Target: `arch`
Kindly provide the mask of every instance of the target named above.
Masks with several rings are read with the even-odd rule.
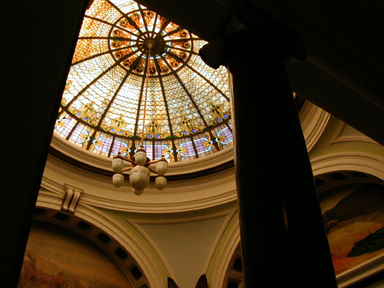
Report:
[[[208,266],[207,273],[208,278],[210,283],[210,287],[222,287],[226,284],[229,272],[228,268],[233,260],[233,256],[236,252],[240,244],[240,229],[239,225],[238,210],[233,216],[221,238],[214,253]]]
[[[330,173],[338,171],[354,171],[361,172],[372,175],[384,181],[384,158],[379,156],[366,153],[358,152],[340,152],[315,158],[311,160],[313,174],[315,177],[319,175],[324,174]]]
[[[131,237],[129,229],[125,229],[98,210],[91,207],[80,202],[77,207],[75,214],[71,214],[61,211],[61,205],[62,199],[59,195],[46,191],[40,191],[36,204],[36,210],[34,219],[51,223],[68,229],[84,237],[94,243],[110,256],[123,271],[131,282],[135,288],[142,288],[146,287],[155,288],[161,288],[165,287],[165,281],[169,274],[167,270],[161,265],[155,265],[159,263],[154,251],[149,254],[144,246],[137,237]]]
[[[326,177],[331,174],[339,173],[346,176],[346,181],[338,181],[331,183],[334,185],[345,184],[349,179],[352,183],[361,182],[381,183],[384,179],[384,158],[365,153],[357,152],[341,152],[316,158],[311,160],[314,178],[323,176]],[[208,272],[211,277],[211,283],[212,287],[218,287],[227,288],[229,278],[240,247],[240,231],[238,218],[234,216],[232,226],[228,228],[226,232],[227,236],[223,237],[221,243],[216,247],[222,247],[218,249],[216,258],[213,257],[212,261],[209,267]],[[356,172],[367,175],[367,178],[359,179],[360,176]],[[325,188],[329,189],[333,187],[329,185]],[[353,279],[357,281],[363,276]],[[238,286],[241,287],[241,281]]]

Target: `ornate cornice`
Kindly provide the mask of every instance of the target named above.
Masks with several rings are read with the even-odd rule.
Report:
[[[84,192],[82,196],[83,203],[102,208],[114,210],[142,213],[172,213],[204,209],[228,203],[236,200],[236,190],[234,169],[232,168],[210,175],[198,178],[189,179],[186,186],[184,181],[173,181],[169,182],[165,190],[160,192],[155,188],[154,183],[149,183],[144,194],[137,196],[133,193],[128,181],[120,188],[115,188],[112,184],[111,177],[102,176],[71,165],[54,157],[49,155],[42,181],[41,187],[55,193],[61,193],[64,184],[68,184],[81,188]]]
[[[339,152],[311,159],[312,168],[314,176],[325,174],[337,171],[355,171],[370,174],[380,179],[384,180],[384,158],[377,155],[370,154],[361,152]]]

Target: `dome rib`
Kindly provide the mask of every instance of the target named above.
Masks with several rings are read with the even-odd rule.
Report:
[[[206,81],[206,83],[208,83],[218,92],[229,102],[230,100],[228,96],[226,95],[214,84],[203,75],[195,69],[190,65],[187,62],[185,65],[198,75]]]
[[[161,89],[162,96],[164,101],[164,103],[166,110],[168,123],[170,128],[170,135],[173,140],[174,136],[171,119],[170,116],[168,104],[167,99],[164,88],[163,79],[163,78],[160,74],[160,69],[159,65],[155,60],[157,70],[158,70],[160,76],[159,77],[159,81]]]
[[[142,19],[145,19],[145,16],[143,10],[142,5],[138,4],[140,5],[138,5],[139,9]],[[147,21],[143,21],[145,29],[147,32],[150,32],[147,25]]]
[[[176,72],[171,65],[168,64],[168,61],[167,63],[170,68],[173,72],[174,77],[175,77],[182,87],[185,92],[188,96],[193,105],[197,111],[205,126],[206,127],[208,127],[208,125],[203,116],[198,106],[194,100],[193,97],[189,91],[185,86],[184,84]]]
[[[81,63],[84,62],[85,62],[94,58],[96,58],[106,54],[111,54],[111,52],[115,52],[129,48],[135,47],[133,46],[124,46],[126,47],[117,48],[112,50],[107,50],[103,52],[96,54],[93,55],[77,61],[72,63],[72,65],[76,65]],[[98,39],[100,38],[91,37],[88,37],[84,38],[80,38],[83,39]],[[113,38],[109,37],[103,37],[107,40],[111,40]],[[129,57],[129,55],[126,56]],[[100,39],[102,39],[101,37]],[[122,61],[124,61],[123,59]]]
[[[135,123],[135,127],[133,135],[135,137],[139,136],[138,135],[138,129],[140,114],[141,109],[141,105],[143,97],[144,92],[145,80],[147,72],[147,62],[146,60],[146,65],[144,71],[143,80],[141,84],[140,95],[138,103],[136,119]],[[142,53],[139,58],[140,60],[143,56],[143,55]],[[131,66],[133,67],[134,65]],[[134,68],[130,68],[132,69]],[[145,126],[145,123],[144,124]]]
[[[106,1],[115,9],[123,16],[126,14],[118,7],[118,6],[113,3],[113,1]]]
[[[113,103],[122,87],[127,79],[131,73],[132,71],[130,70],[125,72],[127,73],[126,74],[121,82],[115,91],[114,94],[108,104],[98,122],[97,127],[100,127],[103,122],[104,119]]]
[[[168,104],[166,94],[164,89],[163,78],[160,73],[157,74],[161,75],[159,77],[159,81],[161,89],[162,97],[163,97],[164,103],[166,109],[168,124],[169,126],[171,139],[170,140],[172,144],[172,147],[175,147],[174,137],[174,133],[173,131],[171,118],[170,116]],[[173,155],[174,159],[177,159],[177,154],[174,148]],[[158,71],[160,71],[160,69],[159,65],[157,61],[155,61]]]
[[[94,84],[105,75],[110,71],[120,64],[120,63],[126,59],[130,56],[136,53],[137,52],[133,52],[127,55],[126,55],[117,61],[101,73],[96,77],[89,83],[79,92],[78,92],[76,96],[74,96],[72,100],[67,103],[65,108],[68,110],[68,109],[77,98],[83,94],[86,90]]]
[[[79,96],[80,96],[90,87],[94,84],[111,70],[119,64],[117,63],[114,64],[101,73],[96,77],[89,83],[79,92],[74,96],[72,100],[69,101],[66,105],[67,112],[69,112],[68,109],[73,103],[73,102],[77,100]]]
[[[103,156],[112,157],[118,153],[132,156],[139,140],[143,137],[145,146],[153,160],[164,154],[169,161],[180,161],[202,157],[232,145],[231,130],[226,130],[231,117],[228,104],[230,98],[229,94],[228,75],[224,69],[214,70],[207,66],[200,58],[198,51],[206,43],[202,39],[144,6],[130,0],[119,1],[115,0],[95,0],[86,13],[66,85],[54,133],[68,140],[71,144]],[[155,42],[148,59],[147,41]],[[147,75],[149,80],[147,93],[145,83]]]

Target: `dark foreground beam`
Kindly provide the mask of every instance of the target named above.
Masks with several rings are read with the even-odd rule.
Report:
[[[240,218],[241,240],[245,287],[298,287],[329,288],[337,286],[330,253],[308,155],[298,116],[295,108],[291,89],[285,68],[276,48],[284,44],[273,39],[266,33],[259,31],[252,33],[245,31],[236,35],[227,49],[227,58],[228,66],[233,75],[235,138],[235,162]]]
[[[266,15],[254,21],[249,12],[253,7],[237,11],[237,21],[232,21],[221,35],[202,48],[200,53],[205,62],[215,68],[225,63],[233,76],[233,118],[235,126],[235,163],[240,222],[242,256],[245,287],[306,287],[323,288],[337,287],[332,261],[305,141],[295,106],[291,88],[285,66],[291,59],[302,60],[306,57],[305,49],[296,39],[293,31]]]
[[[0,210],[1,228],[0,232],[1,244],[0,272],[1,287],[13,288],[17,286],[33,212],[39,189],[54,125],[76,42],[77,37],[88,0],[62,0],[50,1],[36,0],[34,1],[2,1],[0,5],[0,22],[2,40],[1,83],[1,107],[0,120],[2,124],[1,161],[3,167],[0,178],[1,192]]]

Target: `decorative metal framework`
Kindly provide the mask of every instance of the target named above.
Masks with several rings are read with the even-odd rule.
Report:
[[[205,44],[203,40],[154,12],[131,0],[95,0],[87,11],[83,22],[65,89],[54,133],[75,145],[101,155],[112,157],[120,154],[131,159],[139,146],[143,126],[145,129],[143,147],[151,160],[161,159],[163,153],[168,161],[181,161],[201,157],[231,146],[233,141],[229,97],[229,88],[228,73],[225,66],[215,70],[207,66],[198,55],[199,49]],[[148,41],[154,43],[149,59],[147,45]],[[147,91],[144,82],[147,77],[149,81]]]

